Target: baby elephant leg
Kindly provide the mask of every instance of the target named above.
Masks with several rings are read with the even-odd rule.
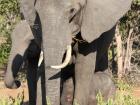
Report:
[[[99,94],[99,92],[100,92],[103,98],[104,102],[108,102],[106,101],[110,98],[113,98],[115,94],[116,90],[115,84],[113,82],[111,78],[107,73],[101,72],[96,72],[94,75],[91,85],[90,90],[90,97],[89,95],[88,105],[97,105],[97,94]]]

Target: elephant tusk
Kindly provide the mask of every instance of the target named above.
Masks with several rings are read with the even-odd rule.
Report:
[[[51,68],[56,69],[61,69],[67,66],[71,59],[71,55],[72,49],[70,44],[69,46],[67,46],[66,58],[65,59],[63,63],[59,65],[50,66]],[[39,60],[38,64],[38,68],[40,66],[43,60],[43,51],[41,51]]]
[[[43,60],[43,51],[41,51],[38,63],[38,66],[39,68]]]
[[[70,44],[68,47],[67,45],[67,50],[65,59],[63,63],[59,65],[51,66],[50,67],[54,69],[61,69],[67,66],[71,59],[72,48]]]

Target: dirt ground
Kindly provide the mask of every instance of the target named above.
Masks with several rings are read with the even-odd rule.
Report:
[[[24,90],[24,101],[25,103],[28,102],[28,98],[29,100],[28,95],[27,83],[23,83],[22,85],[23,86],[17,89],[11,89],[3,88],[5,89],[0,88],[0,100],[2,98],[6,98],[10,96],[14,98],[15,98],[19,95],[18,94],[23,92]],[[134,88],[132,94],[135,98],[140,99],[140,87],[136,87],[138,88]],[[0,84],[3,84],[3,82],[0,82]],[[23,104],[26,105],[28,104]]]
[[[28,105],[29,96],[28,95],[28,91],[27,82],[22,83],[20,88],[16,89],[10,89],[6,88],[3,81],[5,73],[6,68],[0,68],[0,99],[5,98],[12,97],[13,98],[17,98],[18,94],[20,94],[24,93],[24,104],[22,105]]]
[[[29,98],[28,93],[27,83],[25,82],[26,83],[22,83],[21,87],[17,89],[7,89],[4,84],[3,81],[3,79],[5,72],[4,73],[5,69],[4,68],[0,68],[0,79],[1,77],[0,82],[0,100],[2,98],[6,98],[10,96],[14,98],[15,98],[19,95],[17,94],[21,94],[23,91],[24,95],[24,102],[27,103]],[[137,87],[133,88],[132,94],[135,98],[140,99],[140,87]],[[27,105],[29,104],[25,104],[23,105]]]
[[[4,88],[0,88],[0,99],[5,98],[12,97],[13,98],[17,98],[18,94],[22,94],[23,91],[24,95],[24,103],[27,103],[29,98],[28,93],[27,83],[23,83],[21,87],[17,89],[9,89],[5,87]],[[3,86],[3,82],[0,82],[0,85]],[[26,105],[28,104],[23,104]]]
[[[140,87],[137,87],[133,89],[133,93],[132,93],[135,98],[140,99]]]

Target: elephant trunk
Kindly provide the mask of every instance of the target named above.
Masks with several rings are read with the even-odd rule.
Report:
[[[58,67],[57,69],[53,69],[57,67],[52,65],[59,65],[62,67],[64,65],[60,65],[62,62],[64,54],[67,48],[67,46],[71,45],[72,39],[71,32],[70,30],[68,17],[67,17],[63,14],[62,7],[62,6],[60,7],[61,9],[62,10],[58,9],[57,4],[61,2],[57,2],[59,1],[54,2],[54,0],[44,0],[46,1],[38,2],[36,5],[37,11],[39,14],[39,15],[41,22],[42,30],[43,52],[45,67],[45,74],[46,92],[46,96],[47,102],[50,102],[51,104],[52,105],[60,105],[60,85],[61,69]],[[38,100],[37,98],[37,102],[38,104]],[[66,65],[65,63],[64,67]],[[46,6],[41,6],[44,5]]]
[[[30,43],[33,38],[32,32],[30,28],[30,27],[26,21],[21,21],[20,23],[16,25],[15,29],[13,31],[11,36],[12,42],[12,47],[11,49],[9,58],[8,63],[7,70],[5,75],[4,82],[6,86],[7,87],[12,89],[14,88],[18,88],[20,86],[20,82],[16,80],[15,81],[15,77],[16,77],[19,70],[23,63],[23,61],[25,58],[25,53]]]
[[[13,47],[12,47],[9,58],[7,69],[4,80],[4,82],[7,88],[15,89],[16,88],[20,87],[20,82],[16,80],[15,79],[16,76],[23,62],[23,58],[22,55],[24,55],[20,53],[19,55],[16,51],[15,53],[16,49]]]
[[[65,67],[68,63],[70,58],[71,58],[71,46],[69,51],[68,51],[70,56],[66,57],[67,58],[65,62],[64,60],[65,63],[62,63],[62,60],[65,52],[67,48],[67,46],[70,46],[71,44],[71,34],[69,30],[65,24],[63,27],[64,20],[61,20],[59,16],[57,14],[55,15],[57,16],[46,17],[50,15],[44,16],[42,16],[47,18],[43,19],[42,20],[42,30],[43,36],[43,49],[44,55],[45,69],[46,87],[46,97],[47,101],[51,102],[51,105],[59,105],[60,103],[60,86],[61,68]],[[52,66],[54,65],[58,65],[60,66]],[[63,65],[60,65],[61,63]],[[55,17],[55,19],[53,18]],[[47,20],[49,21],[46,21]]]
[[[59,49],[51,48],[46,47],[46,51],[44,47],[44,55],[45,61],[44,59],[45,65],[45,70],[46,86],[46,96],[47,102],[51,102],[51,105],[59,105],[60,103],[60,81],[61,73],[61,69],[57,69],[51,68],[51,65],[58,65],[62,63],[62,61],[63,55],[65,50],[60,48]]]

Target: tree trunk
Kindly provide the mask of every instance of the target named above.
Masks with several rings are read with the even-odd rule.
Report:
[[[123,74],[123,58],[122,54],[123,56],[122,51],[122,43],[121,36],[119,32],[119,28],[117,26],[116,28],[116,32],[115,36],[117,45],[117,60],[118,68],[118,72],[117,73],[118,79],[121,79]]]

